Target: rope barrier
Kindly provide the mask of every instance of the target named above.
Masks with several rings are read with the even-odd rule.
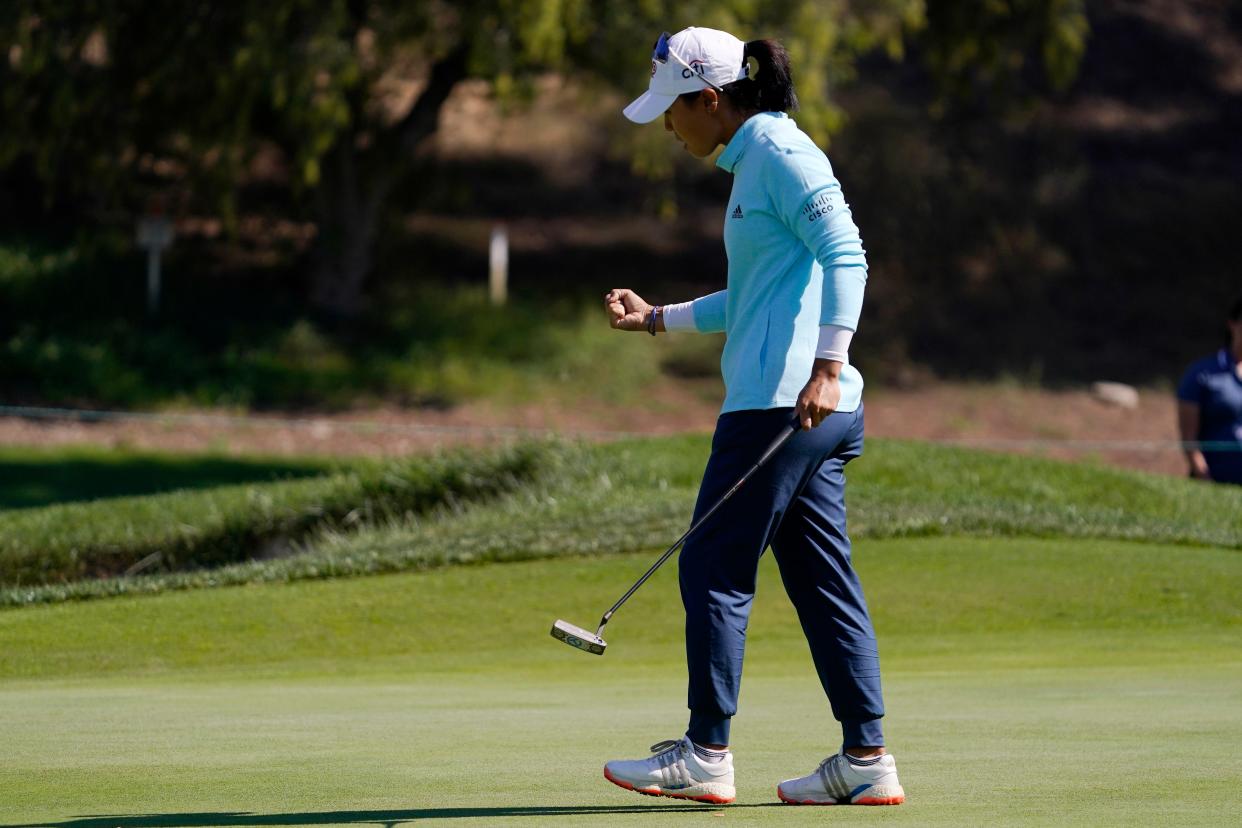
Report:
[[[637,432],[602,430],[575,430],[558,432],[550,428],[529,428],[517,426],[451,425],[411,423],[394,423],[369,420],[327,420],[312,418],[264,417],[237,415],[137,412],[0,405],[0,417],[57,421],[96,422],[142,422],[164,424],[200,425],[235,428],[251,427],[268,428],[301,428],[316,429],[325,427],[360,432],[371,432],[489,436],[533,437],[559,433],[567,436],[609,438],[621,438],[646,436]]]
[[[964,447],[1009,449],[1030,448],[1069,448],[1085,451],[1136,451],[1176,449],[1181,450],[1197,449],[1212,452],[1242,450],[1242,442],[1222,441],[1091,440],[1002,438],[947,438],[928,442]]]
[[[385,422],[372,420],[338,420],[326,421],[322,419],[162,412],[133,412],[106,410],[0,405],[0,417],[75,422],[138,422],[213,426],[218,427],[298,428],[317,429],[325,427],[355,432],[466,436],[535,437],[558,433],[564,436],[607,439],[615,439],[648,436],[638,432],[607,430],[580,430],[558,431],[548,428],[530,428],[515,426],[457,425]],[[972,448],[995,449],[1068,449],[1082,451],[1138,451],[1199,449],[1214,452],[1242,451],[1242,441],[1117,440],[1085,439],[963,437],[930,439],[924,442]]]

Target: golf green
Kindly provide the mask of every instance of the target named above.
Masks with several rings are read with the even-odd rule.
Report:
[[[396,824],[444,818],[458,824],[642,824],[646,821],[807,823],[840,820],[911,824],[1219,824],[1235,817],[1242,761],[1242,557],[1235,550],[1112,542],[936,538],[862,542],[855,551],[879,630],[888,707],[886,730],[909,800],[897,808],[800,808],[777,803],[775,782],[810,771],[838,739],[772,561],[763,561],[734,741],[739,803],[719,808],[635,796],[601,779],[605,759],[644,756],[648,744],[680,734],[685,719],[679,607],[673,567],[662,572],[621,611],[608,629],[609,651],[602,659],[570,649],[547,635],[557,617],[586,627],[646,565],[651,554],[490,565],[339,581],[272,584],[0,611],[0,827]]]

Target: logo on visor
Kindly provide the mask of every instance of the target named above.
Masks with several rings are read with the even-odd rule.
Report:
[[[652,60],[651,65],[651,76],[654,77],[657,71],[657,65],[658,65],[656,60]]]

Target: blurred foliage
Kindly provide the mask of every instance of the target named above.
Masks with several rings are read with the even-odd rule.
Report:
[[[163,205],[165,209],[215,213],[236,230],[238,188],[262,153],[278,150],[277,188],[289,195],[286,211],[317,223],[314,295],[319,306],[356,316],[382,213],[395,186],[409,182],[416,148],[435,130],[439,109],[457,83],[471,76],[488,79],[501,99],[521,99],[534,72],[552,71],[637,93],[647,76],[648,48],[659,32],[695,24],[784,41],[792,55],[804,108],[799,121],[821,143],[844,122],[830,91],[851,78],[857,56],[878,50],[898,59],[911,36],[925,29],[929,56],[947,90],[1000,82],[1031,53],[1041,54],[1053,83],[1065,84],[1081,51],[1085,25],[1079,0],[1032,0],[959,4],[901,0],[712,0],[686,0],[671,13],[654,1],[589,3],[584,0],[502,0],[469,2],[370,0],[238,0],[228,3],[176,0],[154,6],[135,0],[18,0],[0,19],[0,174],[18,167],[33,171],[45,205],[72,205],[96,219],[119,219],[155,205],[151,196],[176,190],[196,203]],[[669,175],[667,161],[640,146],[635,168],[656,177]]]
[[[462,47],[470,52],[464,75],[488,78],[502,96],[516,94],[520,81],[535,71],[560,70],[637,91],[646,75],[647,47],[662,27],[675,31],[690,23],[784,39],[793,57],[803,94],[807,127],[822,140],[841,115],[828,105],[827,85],[850,77],[854,56],[877,47],[900,55],[904,34],[923,25],[923,3],[917,0],[852,3],[842,0],[755,3],[751,0],[682,3],[672,16],[653,2],[588,4],[582,0],[501,0],[497,2],[314,2],[310,0],[246,0],[225,4],[186,0],[161,4],[158,11],[138,1],[21,0],[16,13],[0,19],[0,44],[7,46],[7,60],[0,61],[0,97],[6,128],[0,139],[0,167],[29,158],[52,194],[89,194],[109,203],[142,179],[156,161],[193,175],[217,196],[224,211],[234,186],[264,139],[285,150],[294,186],[313,189],[320,183],[328,151],[348,133],[364,144],[400,124],[415,102],[410,87],[425,81],[430,67]]]
[[[483,289],[445,289],[423,283],[389,284],[354,332],[332,328],[305,316],[303,308],[284,301],[272,275],[255,272],[241,280],[209,280],[186,275],[175,253],[165,283],[165,309],[159,318],[144,317],[140,281],[124,275],[132,261],[123,256],[81,256],[0,241],[0,308],[21,308],[21,314],[0,314],[0,401],[138,407],[174,404],[252,408],[346,408],[373,399],[413,405],[448,406],[479,397],[519,403],[536,399],[590,397],[611,402],[642,403],[644,383],[660,372],[661,358],[675,352],[608,329],[598,306],[520,296],[503,308],[492,305]],[[598,365],[613,365],[609,384],[598,383]]]
[[[1047,91],[1064,91],[1077,75],[1089,32],[1085,0],[928,0],[925,31],[926,57],[941,93],[938,110],[953,106],[996,111],[1022,104]]]
[[[1242,106],[1215,55],[1220,42],[1242,43],[1242,17],[1227,18],[1218,5],[1202,4],[1182,9],[1181,29],[1167,25],[1156,2],[1122,3],[1089,2],[1090,40],[1072,89],[1057,94],[1042,51],[1022,51],[1010,40],[1001,51],[986,50],[918,83],[907,66],[867,65],[865,75],[849,97],[851,121],[834,148],[875,276],[869,283],[858,360],[869,381],[933,376],[990,380],[1007,376],[1028,383],[1065,387],[1111,378],[1147,387],[1174,382],[1190,360],[1217,347],[1221,308],[1238,289],[1237,216],[1242,214],[1242,154],[1236,152]],[[1054,26],[1081,31],[1077,4],[1059,4],[1056,18],[1028,3],[929,5],[929,27],[909,48],[932,64],[950,53],[931,52],[937,27],[1048,30]],[[1167,274],[1177,273],[1178,290],[1171,295]],[[937,77],[957,78],[957,85],[936,82]],[[1190,32],[1213,31],[1210,40]],[[929,104],[941,117],[928,118]]]

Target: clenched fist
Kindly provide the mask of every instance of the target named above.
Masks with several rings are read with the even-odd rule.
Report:
[[[618,330],[635,331],[643,331],[647,329],[648,317],[653,307],[630,289],[613,289],[606,294],[604,298],[605,307],[609,315],[611,327]]]

